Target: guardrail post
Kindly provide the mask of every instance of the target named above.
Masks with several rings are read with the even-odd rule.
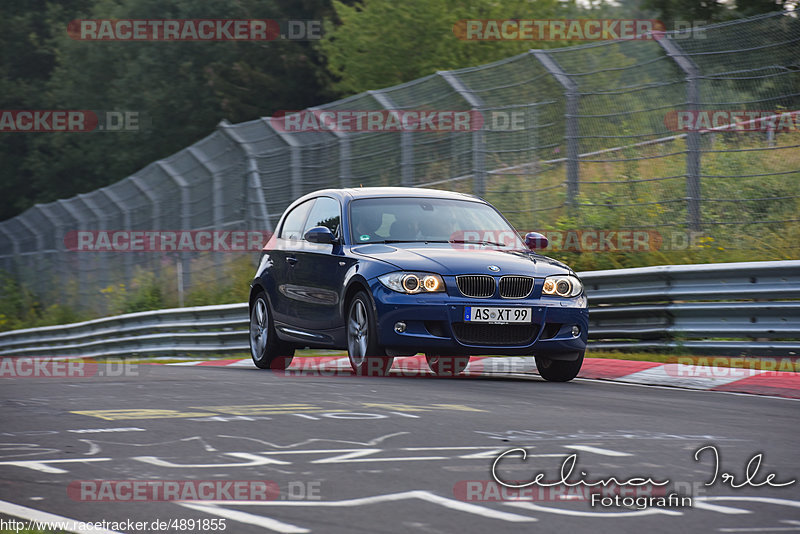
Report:
[[[486,117],[484,116],[484,122],[480,128],[473,128],[472,137],[472,144],[473,188],[473,193],[478,196],[482,196],[485,194],[486,182],[486,166],[485,162],[486,148],[486,141],[485,137],[486,127],[485,121]],[[481,114],[485,106],[481,98],[466,87],[453,71],[437,71],[437,74],[443,78],[453,90],[457,93],[470,105],[473,115],[477,114]]]
[[[567,167],[567,195],[566,204],[574,209],[578,205],[579,185],[579,91],[578,86],[553,58],[544,50],[531,50],[530,52],[555,79],[564,88],[566,101],[565,120],[566,163]]]
[[[697,231],[701,230],[702,223],[700,202],[701,197],[700,171],[701,167],[700,132],[693,127],[686,135],[687,142],[686,173],[687,224],[691,230]],[[686,75],[687,89],[687,103],[691,112],[696,113],[700,108],[699,68],[681,49],[681,48],[665,34],[656,40],[666,53]]]

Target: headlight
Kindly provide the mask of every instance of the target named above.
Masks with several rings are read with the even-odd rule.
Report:
[[[543,287],[543,295],[548,296],[573,297],[580,295],[583,290],[582,284],[577,277],[569,275],[559,275],[546,277]]]
[[[380,282],[389,289],[402,293],[413,294],[431,292],[441,292],[445,290],[444,280],[438,274],[415,272],[394,272],[379,277]]]

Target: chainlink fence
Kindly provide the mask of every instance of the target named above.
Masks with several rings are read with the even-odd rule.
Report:
[[[800,240],[800,116],[800,21],[794,13],[776,13],[643,40],[613,41],[530,52],[480,67],[444,71],[398,86],[360,94],[314,109],[318,111],[436,110],[475,111],[484,119],[481,127],[463,131],[284,131],[273,116],[239,124],[221,123],[209,137],[106,188],[32,208],[0,225],[0,267],[15,284],[31,289],[45,304],[59,303],[99,314],[116,311],[113,304],[133,285],[146,283],[149,278],[172,280],[175,294],[160,297],[179,301],[231,282],[230,264],[243,255],[208,252],[83,252],[70,250],[65,242],[76,231],[117,230],[272,230],[286,206],[301,195],[321,188],[398,185],[439,188],[474,193],[495,204],[519,230],[610,229],[672,230],[698,233],[721,250],[759,243],[783,248],[787,257],[797,257]],[[701,122],[718,112],[741,123],[735,128]],[[243,268],[249,274],[258,255],[250,252]]]

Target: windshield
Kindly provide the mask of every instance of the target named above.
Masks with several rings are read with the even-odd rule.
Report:
[[[350,205],[350,235],[353,243],[432,242],[487,246],[514,249],[525,249],[517,233],[494,208],[484,203],[463,200],[426,198],[389,197],[354,200]]]

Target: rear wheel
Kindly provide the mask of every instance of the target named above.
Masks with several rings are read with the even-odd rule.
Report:
[[[541,356],[536,356],[535,359],[538,372],[546,381],[566,382],[575,378],[578,374],[581,368],[584,358],[584,352],[581,352],[577,359],[571,361],[555,360]]]
[[[284,370],[290,365],[294,354],[294,347],[278,339],[275,333],[269,306],[264,292],[259,292],[256,296],[250,311],[250,342],[251,356],[256,367],[263,369]]]
[[[438,376],[455,376],[464,371],[468,364],[470,359],[469,357],[446,356],[442,356],[434,354],[426,354],[427,363],[432,372]]]
[[[347,332],[348,354],[351,365],[356,375],[369,376],[383,376],[387,374],[393,362],[393,358],[386,355],[384,348],[378,345],[377,326],[377,321],[369,298],[365,292],[359,291],[353,298],[348,307],[347,320]]]

